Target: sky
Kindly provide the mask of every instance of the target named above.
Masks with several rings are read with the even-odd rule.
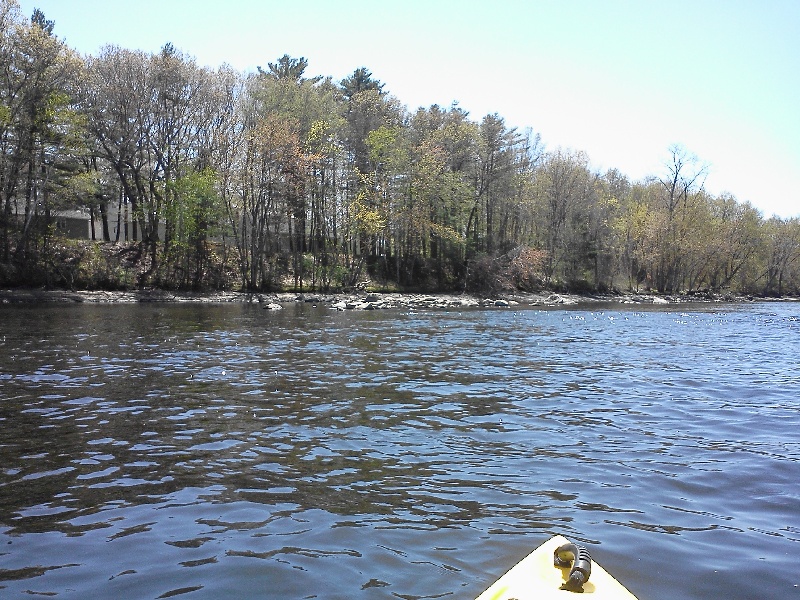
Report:
[[[306,76],[327,75],[338,81],[364,66],[409,110],[436,104],[447,108],[456,101],[476,121],[497,112],[508,125],[540,134],[547,150],[566,149],[585,152],[594,170],[618,169],[633,181],[666,175],[670,147],[678,143],[709,168],[704,187],[715,196],[726,192],[757,207],[765,217],[799,217],[800,209],[800,0],[261,0],[17,0],[26,17],[37,7],[55,24],[54,33],[82,54],[95,54],[106,43],[156,53],[167,41],[206,67],[226,63],[245,73],[287,54],[309,60]]]

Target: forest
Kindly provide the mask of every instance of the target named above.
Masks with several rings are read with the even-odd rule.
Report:
[[[57,36],[56,25],[37,9],[30,18],[22,15],[16,0],[0,0],[0,287],[35,286],[105,289],[148,287],[195,290],[350,290],[368,284],[387,290],[463,291],[493,295],[506,290],[593,292],[624,290],[682,293],[726,292],[764,296],[800,294],[800,219],[767,218],[747,202],[728,194],[713,196],[703,189],[707,166],[682,145],[666,148],[664,171],[634,182],[616,168],[598,173],[582,151],[546,147],[539,134],[508,126],[496,112],[475,120],[457,105],[407,108],[364,66],[340,81],[306,75],[307,59],[285,55],[247,74],[226,66],[204,67],[168,42],[155,54],[107,45],[94,56],[81,56]],[[86,240],[71,239],[58,226],[58,215],[84,214],[94,226]],[[130,217],[130,227],[113,226],[122,214]]]

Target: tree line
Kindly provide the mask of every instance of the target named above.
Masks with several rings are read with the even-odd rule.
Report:
[[[367,279],[393,289],[463,290],[491,293],[506,289],[596,291],[648,289],[666,293],[728,290],[737,293],[780,295],[800,292],[800,220],[763,217],[753,206],[730,195],[713,196],[702,187],[707,168],[685,148],[672,146],[662,173],[634,182],[616,169],[596,172],[583,152],[546,148],[539,135],[508,126],[498,113],[475,120],[457,105],[408,110],[363,66],[341,81],[306,75],[308,60],[285,55],[249,74],[224,66],[209,69],[168,43],[156,54],[107,45],[94,56],[81,56],[54,34],[55,24],[39,11],[24,19],[15,0],[0,0],[0,284],[131,285],[194,289],[233,288],[248,290],[300,289],[333,290],[352,288]],[[66,241],[54,226],[56,214],[82,208],[101,226],[92,229],[92,244]],[[130,229],[121,240],[109,220],[130,214]]]

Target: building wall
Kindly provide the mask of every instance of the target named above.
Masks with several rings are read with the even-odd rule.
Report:
[[[57,215],[54,217],[57,230],[68,237],[74,239],[90,239],[90,224],[88,214],[84,217],[78,216],[63,216]]]

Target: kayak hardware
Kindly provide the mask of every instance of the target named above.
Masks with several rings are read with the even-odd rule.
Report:
[[[590,561],[587,552],[569,544],[570,540],[560,535],[555,535],[537,547],[487,588],[474,600],[507,600],[513,598],[521,600],[568,600],[585,597],[600,598],[608,600],[636,600],[636,597],[599,564],[595,560],[591,561],[591,577],[589,581]],[[559,589],[568,579],[571,569],[573,573],[573,582],[580,578],[583,582],[582,587],[585,596],[579,596],[573,592]]]
[[[559,589],[566,590],[579,593],[583,593],[583,584],[588,581],[591,573],[591,558],[587,549],[572,543],[567,543],[559,546],[554,552],[554,566],[560,568],[566,568],[571,567],[567,581]]]

